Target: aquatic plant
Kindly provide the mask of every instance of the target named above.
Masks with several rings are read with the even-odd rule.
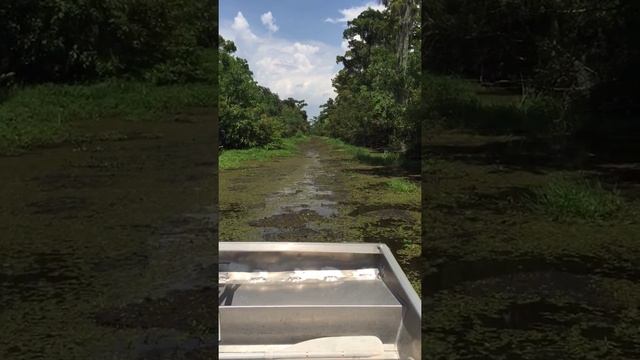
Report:
[[[596,219],[608,217],[617,212],[623,206],[623,201],[618,190],[616,189],[609,190],[603,187],[599,181],[594,181],[586,179],[571,179],[563,177],[559,177],[553,179],[540,188],[534,190],[534,195],[530,202],[531,207],[557,219],[577,218],[586,219]]]

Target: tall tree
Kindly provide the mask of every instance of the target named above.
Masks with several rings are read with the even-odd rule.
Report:
[[[343,69],[333,78],[333,85],[337,94],[335,100],[326,103],[318,119],[319,123],[317,127],[327,134],[354,144],[375,147],[415,147],[416,120],[410,116],[409,107],[418,103],[420,62],[418,49],[417,24],[411,28],[408,47],[404,66],[398,59],[397,19],[390,9],[386,8],[383,12],[370,9],[363,12],[349,23],[343,35],[349,44],[349,48],[343,56],[338,56],[337,61],[343,63]]]
[[[389,8],[394,17],[398,20],[397,24],[396,47],[396,51],[397,67],[399,72],[403,77],[407,77],[409,51],[410,47],[411,37],[413,33],[418,25],[419,14],[420,8],[418,0],[379,0],[379,2]],[[400,95],[401,101],[405,102],[407,98],[404,90]]]

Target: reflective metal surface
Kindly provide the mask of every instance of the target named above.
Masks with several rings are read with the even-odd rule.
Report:
[[[219,248],[220,259],[219,272],[220,281],[219,298],[220,357],[231,359],[292,358],[312,358],[331,359],[334,355],[319,348],[328,344],[347,346],[337,358],[365,358],[354,349],[373,339],[381,344],[377,354],[367,353],[366,358],[379,359],[420,359],[420,300],[387,247],[381,244],[309,243],[270,243],[222,242]],[[352,345],[345,344],[346,339],[351,339]],[[304,344],[314,344],[313,350]]]

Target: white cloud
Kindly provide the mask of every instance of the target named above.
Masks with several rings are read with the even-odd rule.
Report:
[[[344,39],[345,40],[342,40],[341,44],[341,48],[344,52],[348,51],[350,47],[349,46],[348,40]]]
[[[220,32],[224,38],[235,42],[238,50],[236,55],[247,60],[256,80],[261,85],[269,88],[283,99],[290,97],[305,101],[309,104],[306,110],[311,118],[319,113],[319,106],[329,98],[335,96],[331,81],[340,68],[335,61],[336,56],[343,53],[340,48],[316,41],[293,41],[275,36],[258,36],[253,33],[247,21],[239,12],[232,24],[229,20],[221,23]]]
[[[285,49],[285,51],[293,53],[302,53],[308,55],[312,55],[316,53],[320,50],[320,48],[316,46],[306,44],[302,44],[298,42],[295,42],[292,46]]]
[[[337,18],[329,18],[325,19],[326,22],[337,23],[345,23],[354,19],[360,15],[361,13],[370,8],[374,10],[381,11],[385,10],[385,6],[376,2],[369,2],[364,5],[339,10],[342,16],[343,17]]]
[[[234,19],[233,23],[230,28],[236,33],[244,40],[253,41],[257,40],[257,36],[252,32],[248,23],[241,12],[239,12]]]
[[[341,47],[345,52],[351,48],[349,44],[349,40],[347,39],[343,39],[341,43]],[[357,34],[349,39],[352,39],[350,40],[362,41],[362,39],[359,34]]]
[[[272,33],[276,32],[280,28],[275,24],[275,20],[270,10],[269,12],[262,14],[261,17],[262,24]]]

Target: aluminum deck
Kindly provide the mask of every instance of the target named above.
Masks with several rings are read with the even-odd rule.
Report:
[[[420,337],[419,300],[386,246],[377,244],[262,243],[240,243],[221,243],[219,273],[219,346],[221,359],[298,359],[302,358],[331,359],[419,359]]]
[[[288,344],[321,337],[337,336],[372,335],[378,337],[383,343],[394,343],[402,318],[402,306],[381,280],[367,280],[293,285],[289,284],[224,284],[221,297],[226,301],[220,306],[219,312],[221,329],[224,329],[223,339],[226,344]],[[230,303],[224,292],[232,293]]]

